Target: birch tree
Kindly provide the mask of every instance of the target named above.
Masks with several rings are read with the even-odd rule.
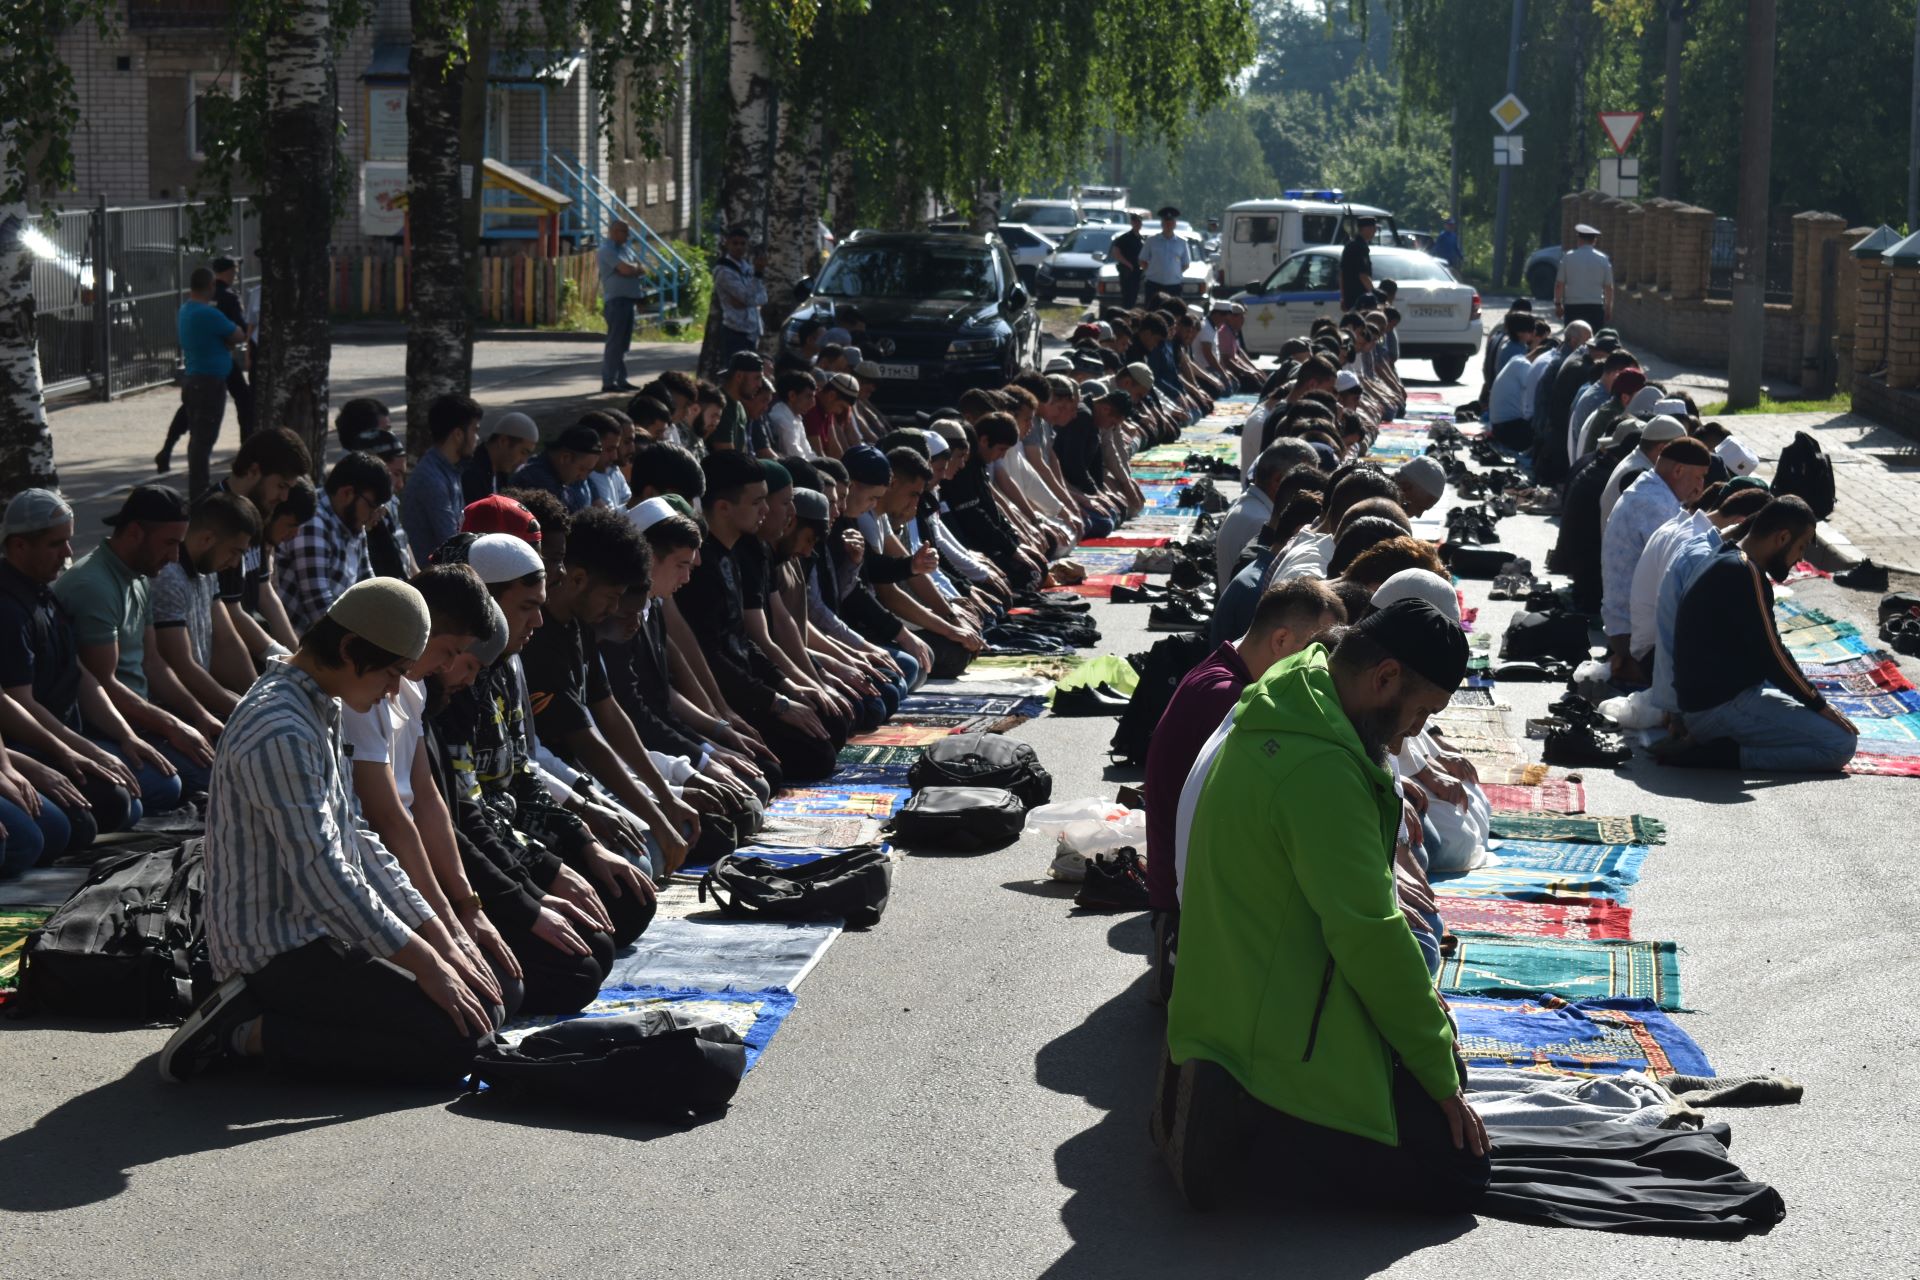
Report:
[[[24,198],[0,198],[0,500],[29,487],[57,488],[51,433],[47,425],[34,323],[34,305],[32,293],[31,209]],[[0,123],[0,160],[6,161],[5,191],[24,193],[24,176],[14,161],[13,126]]]
[[[442,394],[465,394],[470,389],[475,309],[469,297],[467,261],[478,245],[468,246],[461,189],[463,100],[469,78],[462,15],[450,0],[411,0],[412,42],[409,58],[408,131],[408,215],[411,247],[406,373],[408,447],[416,456],[431,446],[427,407]]]

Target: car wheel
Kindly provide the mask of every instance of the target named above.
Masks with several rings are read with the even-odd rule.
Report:
[[[1468,362],[1467,357],[1459,355],[1443,355],[1432,358],[1432,362],[1437,378],[1444,384],[1455,384],[1459,382]]]

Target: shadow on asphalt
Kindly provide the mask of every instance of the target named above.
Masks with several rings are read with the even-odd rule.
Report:
[[[54,1108],[28,1128],[0,1139],[0,1167],[12,1172],[0,1181],[0,1211],[24,1213],[54,1212],[109,1200],[128,1189],[133,1170],[156,1162],[230,1148],[412,1108],[444,1105],[444,1095],[429,1091],[325,1087],[267,1075],[242,1073],[181,1086],[161,1081],[153,1057],[145,1057],[119,1078],[85,1091]]]
[[[1733,770],[1690,769],[1662,766],[1646,751],[1638,751],[1625,775],[1637,788],[1649,795],[1712,804],[1744,804],[1756,802],[1760,794],[1791,786],[1797,788],[1816,786],[1825,788],[1824,800],[1843,800],[1846,792],[1832,790],[1853,783],[1852,775],[1836,773],[1768,773]],[[1607,771],[1585,770],[1591,776]]]
[[[1374,1275],[1402,1258],[1460,1237],[1477,1225],[1470,1217],[1429,1218],[1260,1202],[1258,1178],[1249,1181],[1245,1200],[1204,1216],[1184,1208],[1148,1137],[1148,1112],[1164,1036],[1164,1011],[1147,1004],[1145,968],[1137,981],[1093,1011],[1083,1023],[1042,1047],[1035,1059],[1036,1081],[1047,1089],[1083,1099],[1104,1114],[1096,1124],[1062,1143],[1055,1156],[1059,1181],[1070,1191],[1061,1218],[1074,1243],[1043,1275],[1062,1278],[1125,1275],[1205,1276],[1292,1275],[1327,1280]],[[1145,915],[1116,925],[1117,945],[1131,951],[1132,933],[1146,931]]]

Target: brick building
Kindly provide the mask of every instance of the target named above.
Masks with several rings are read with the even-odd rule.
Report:
[[[190,199],[204,158],[198,138],[197,104],[208,94],[235,91],[227,34],[228,0],[126,0],[121,27],[103,40],[88,26],[69,31],[61,45],[75,76],[80,112],[74,139],[76,187],[56,202],[72,206],[176,201]],[[684,71],[658,158],[646,158],[642,138],[630,127],[605,130],[583,48],[495,55],[490,66],[486,154],[564,192],[577,185],[566,169],[599,180],[663,238],[686,238],[697,216],[688,85]],[[397,221],[379,210],[378,194],[404,188],[409,10],[405,0],[379,0],[370,21],[347,40],[338,62],[339,105],[347,129],[342,151],[353,192],[333,234],[336,251],[396,237]],[[489,235],[511,232],[517,224],[489,219]]]

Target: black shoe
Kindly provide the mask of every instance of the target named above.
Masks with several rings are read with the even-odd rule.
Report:
[[[1111,690],[1091,685],[1082,685],[1065,689],[1056,689],[1050,710],[1053,715],[1068,717],[1103,716],[1117,716],[1123,713],[1129,705],[1129,699],[1115,694]]]
[[[638,385],[625,380],[621,380],[615,384],[615,389],[625,392],[636,392],[640,389]]]
[[[169,1039],[159,1055],[158,1066],[163,1081],[178,1083],[204,1072],[221,1061],[239,1056],[231,1042],[235,1029],[260,1013],[259,1003],[247,986],[244,977],[237,976],[227,980],[195,1010]]]
[[[1208,612],[1197,612],[1182,604],[1170,602],[1165,604],[1154,605],[1150,611],[1148,631],[1204,631],[1210,624],[1212,615]]]
[[[1084,883],[1074,898],[1076,906],[1087,909],[1113,911],[1136,911],[1148,909],[1148,902],[1144,868],[1138,852],[1130,846],[1088,858]]]
[[[1176,563],[1169,576],[1169,586],[1194,589],[1212,585],[1213,580],[1201,565],[1191,560],[1182,560]]]
[[[1569,767],[1603,766],[1615,767],[1630,760],[1633,753],[1618,734],[1600,732],[1589,726],[1573,726],[1562,732],[1550,733],[1544,742],[1543,759],[1546,764]]]
[[[1167,596],[1164,590],[1156,586],[1146,585],[1137,588],[1124,585],[1116,585],[1111,589],[1110,600],[1117,604],[1140,603],[1160,604],[1166,602]]]
[[[603,384],[600,389],[601,394],[613,394],[620,390],[618,384]]]
[[[1496,681],[1539,683],[1553,683],[1563,681],[1569,678],[1571,670],[1566,663],[1552,659],[1506,662],[1492,669],[1490,673]]]
[[[1177,946],[1179,915],[1178,909],[1152,911],[1153,932],[1150,980],[1147,995],[1150,1003],[1164,1007],[1170,998],[1173,986]]]
[[[1848,569],[1835,574],[1833,581],[1840,585],[1860,590],[1885,591],[1889,588],[1889,571],[1868,558]]]
[[[1548,706],[1548,710],[1554,716],[1572,725],[1586,725],[1612,729],[1612,722],[1602,714],[1591,700],[1576,692],[1569,691]]]
[[[1165,1138],[1162,1153],[1179,1191],[1190,1209],[1203,1212],[1220,1206],[1244,1176],[1243,1165],[1248,1143],[1246,1094],[1231,1074],[1217,1063],[1195,1057],[1175,1068],[1168,1062],[1167,1101],[1161,1110]]]

